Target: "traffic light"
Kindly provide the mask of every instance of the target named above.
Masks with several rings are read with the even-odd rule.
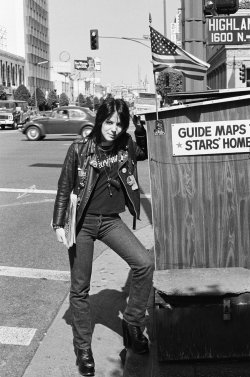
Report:
[[[246,68],[245,64],[242,64],[240,68],[239,76],[241,81],[244,83],[245,83],[246,79]]]
[[[216,15],[215,10],[215,5],[214,0],[205,0],[204,9],[204,15],[207,16],[211,16],[209,17]]]
[[[97,29],[93,29],[91,30],[90,31],[90,42],[91,50],[97,50],[99,47],[99,40],[98,31]]]
[[[233,14],[237,12],[239,8],[239,0],[215,0],[215,8],[216,12],[218,15],[223,14]]]
[[[237,12],[239,8],[239,0],[205,0],[204,7],[204,12],[205,16],[216,16],[222,14],[228,14],[226,15],[232,14]]]

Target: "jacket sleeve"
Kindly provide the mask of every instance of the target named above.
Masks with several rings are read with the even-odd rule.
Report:
[[[136,141],[135,151],[136,157],[137,160],[140,161],[144,160],[148,158],[147,139],[146,132],[145,128],[143,126],[141,127],[136,129],[134,133]]]
[[[70,195],[74,187],[77,165],[78,158],[76,148],[76,144],[72,143],[67,152],[58,182],[58,186],[57,193],[54,206],[53,217],[53,226],[64,226],[66,212],[69,201]]]

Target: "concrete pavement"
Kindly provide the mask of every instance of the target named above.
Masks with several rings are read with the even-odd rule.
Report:
[[[94,329],[92,345],[96,366],[96,376],[101,377],[119,377],[123,376],[122,356],[121,352],[123,348],[121,323],[122,313],[125,307],[128,295],[129,281],[129,273],[130,269],[126,263],[110,249],[106,249],[94,262],[93,267],[91,290],[90,292],[92,312],[92,320]],[[79,376],[78,370],[75,364],[75,357],[72,344],[72,332],[70,324],[69,301],[68,295],[60,309],[32,360],[22,377],[75,377]],[[148,250],[153,248],[153,232],[150,224],[135,232],[135,233]]]
[[[148,306],[147,329],[151,342],[150,355],[135,355],[130,350],[126,352],[123,347],[121,321],[122,316],[129,290],[130,270],[126,263],[110,249],[106,249],[94,262],[90,295],[91,299],[93,330],[93,340],[92,345],[96,366],[96,377],[250,377],[250,362],[242,360],[209,361],[201,361],[158,363],[157,346],[155,338],[153,299],[153,290]],[[22,377],[80,377],[75,363],[75,357],[72,344],[72,334],[70,322],[69,297],[67,297],[63,303],[57,315],[40,345],[30,364]],[[149,254],[153,252],[153,231],[151,225],[147,225],[134,232],[148,250]]]

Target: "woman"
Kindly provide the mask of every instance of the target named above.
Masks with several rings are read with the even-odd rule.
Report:
[[[69,256],[71,272],[70,302],[72,317],[73,341],[80,373],[84,376],[94,376],[94,362],[91,347],[91,325],[89,295],[94,243],[96,239],[103,241],[106,245],[112,249],[128,263],[133,272],[128,303],[124,313],[122,322],[124,342],[125,347],[131,347],[134,352],[139,353],[148,352],[148,341],[142,331],[147,303],[152,284],[152,278],[154,266],[144,247],[121,219],[119,215],[127,206],[133,217],[133,229],[140,212],[140,197],[137,176],[136,161],[147,159],[146,131],[141,124],[135,124],[136,128],[135,132],[136,144],[127,132],[130,116],[128,107],[122,99],[108,98],[98,109],[94,128],[87,138],[75,141],[69,148],[64,163],[58,183],[58,189],[54,208],[53,221],[53,227],[56,232],[57,240],[66,244],[64,225],[66,211],[71,191],[74,190],[78,197],[76,221],[76,244],[69,249]]]

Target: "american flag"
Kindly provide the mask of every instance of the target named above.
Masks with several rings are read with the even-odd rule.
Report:
[[[159,72],[171,67],[172,68],[181,71],[185,77],[186,77],[198,80],[202,80],[205,74],[210,65],[177,46],[177,45],[165,37],[153,28],[150,25],[151,49],[152,51],[153,69],[154,72]]]

